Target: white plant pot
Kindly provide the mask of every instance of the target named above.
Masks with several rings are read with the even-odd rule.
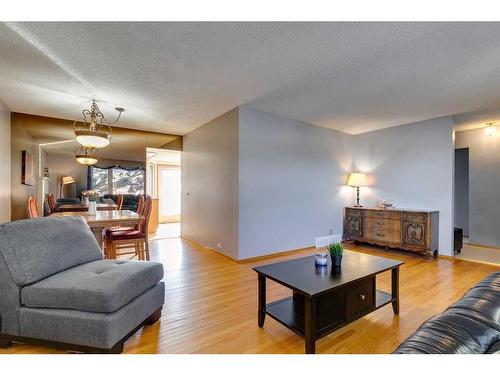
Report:
[[[88,212],[93,215],[95,215],[97,212],[97,206],[96,201],[89,201],[88,208]]]

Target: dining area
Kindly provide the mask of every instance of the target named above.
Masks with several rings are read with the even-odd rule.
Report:
[[[83,218],[93,234],[106,259],[116,259],[127,256],[143,260],[150,260],[148,226],[152,209],[152,200],[150,196],[141,194],[137,196],[137,204],[135,209],[123,209],[123,195],[118,194],[115,201],[109,199],[103,202],[93,199],[89,201],[85,200],[80,202],[57,204],[54,195],[49,194],[45,202],[48,209],[45,216],[60,217],[71,217],[78,216]],[[28,216],[33,219],[42,217],[36,197],[29,197],[27,204]]]

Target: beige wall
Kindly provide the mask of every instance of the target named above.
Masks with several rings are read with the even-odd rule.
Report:
[[[76,191],[77,195],[86,188],[87,168],[77,163],[74,157],[74,152],[77,146],[74,137],[73,121],[18,113],[13,113],[10,117],[10,124],[12,149],[10,153],[11,163],[5,163],[12,166],[10,186],[12,191],[11,202],[12,220],[27,218],[26,201],[30,195],[36,196],[37,190],[36,182],[32,187],[21,184],[21,151],[26,150],[32,154],[34,160],[35,180],[38,175],[38,152],[39,144],[45,144],[42,148],[42,167],[48,167],[50,171],[49,192],[59,197],[60,195],[59,186],[61,175],[71,175],[77,180]],[[105,165],[116,164],[127,166],[145,165],[146,153],[146,147],[176,150],[182,150],[182,136],[148,132],[117,127],[113,127],[111,144],[107,147],[98,151],[99,165],[105,162]]]
[[[36,196],[37,190],[36,184],[38,171],[38,145],[29,133],[19,122],[15,115],[11,119],[11,204],[11,214],[12,220],[22,219],[27,217],[26,203],[29,196]],[[21,168],[22,164],[22,150],[28,151],[33,156],[34,174],[34,182],[33,186],[29,186],[22,184],[22,172]]]
[[[86,189],[87,167],[76,162],[74,156],[70,155],[49,154],[47,157],[47,166],[50,172],[49,187],[48,193],[53,194],[56,198],[60,198],[60,184],[62,176],[70,176],[74,178],[76,182],[76,192],[77,196],[82,191]]]
[[[0,181],[0,223],[7,222],[11,219],[11,149],[10,138],[10,120],[11,116],[6,106],[0,101]]]

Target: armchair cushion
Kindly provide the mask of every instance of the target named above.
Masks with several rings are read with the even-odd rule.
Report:
[[[163,267],[161,263],[123,260],[100,260],[80,265],[52,276],[35,284],[23,288],[21,292],[21,300],[23,305],[32,308],[47,308],[77,310],[89,312],[108,313],[114,312],[124,306],[132,300],[157,284],[163,277]]]
[[[80,264],[102,259],[102,254],[99,246],[90,229],[82,217],[44,217],[44,218],[20,220],[0,225],[0,251],[15,283],[19,286],[29,285],[50,276]]]

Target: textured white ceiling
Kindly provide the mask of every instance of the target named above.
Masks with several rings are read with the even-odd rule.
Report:
[[[12,111],[70,119],[77,118],[93,97],[99,100],[106,117],[113,119],[115,105],[127,108],[119,126],[183,135],[234,107],[245,104],[264,111],[353,134],[440,116],[500,107],[500,24],[496,23],[105,23],[0,23],[0,98]]]

